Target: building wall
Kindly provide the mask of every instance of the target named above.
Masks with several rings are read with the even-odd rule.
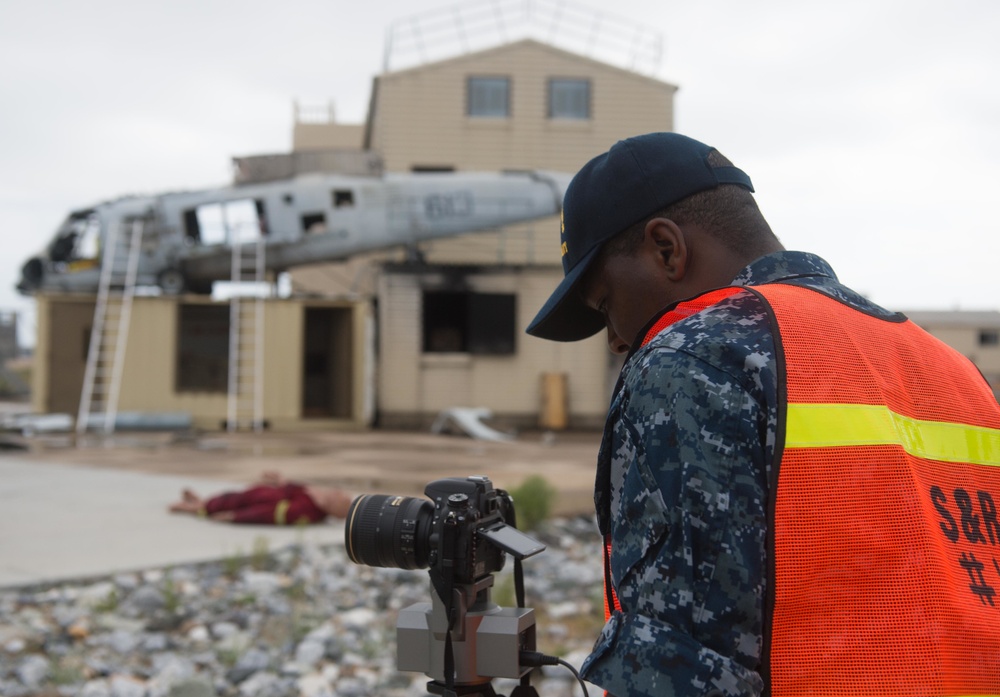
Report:
[[[369,145],[381,155],[388,171],[406,171],[422,167],[449,167],[460,170],[542,169],[572,173],[622,137],[672,128],[674,86],[533,41],[524,41],[377,78],[369,121]],[[493,231],[476,233],[420,244],[423,259],[431,266],[482,267],[461,277],[476,292],[503,292],[517,295],[517,352],[507,357],[422,352],[422,290],[441,281],[435,274],[381,272],[378,292],[380,340],[378,398],[381,424],[422,425],[442,409],[453,406],[489,407],[499,420],[527,427],[539,425],[545,375],[563,375],[569,427],[589,428],[603,426],[612,381],[621,362],[611,359],[603,336],[576,343],[549,342],[525,335],[523,329],[562,278],[559,240],[558,216]],[[506,118],[471,117],[466,114],[467,84],[469,76],[508,76],[511,84],[510,115]],[[548,115],[548,81],[552,77],[589,79],[592,100],[589,120],[549,119]]]
[[[489,407],[500,422],[523,427],[537,427],[543,396],[543,377],[550,372],[565,374],[568,413],[571,427],[590,428],[603,424],[607,403],[607,346],[602,336],[572,344],[545,342],[523,334],[522,328],[551,291],[551,273],[543,269],[491,270],[463,274],[461,278],[467,289],[479,293],[516,295],[516,351],[509,355],[473,355],[469,353],[428,353],[423,351],[423,291],[439,289],[450,280],[448,272],[384,271],[379,278],[379,325],[382,338],[378,377],[380,418],[383,425],[426,426],[441,410],[451,407]]]
[[[293,151],[302,151],[335,148],[352,148],[361,149],[364,135],[364,126],[359,124],[344,124],[329,122],[323,123],[295,122],[293,129]]]
[[[388,171],[407,171],[420,166],[450,166],[460,170],[494,170],[510,168],[540,168],[574,173],[587,161],[621,138],[647,132],[673,129],[673,95],[677,87],[530,40],[526,40],[404,71],[379,76],[370,117],[370,147],[381,153]],[[469,76],[508,76],[511,81],[510,117],[504,119],[466,116],[466,85]],[[548,119],[548,78],[588,78],[591,83],[591,119]]]
[[[994,311],[943,312],[939,311],[917,311],[904,313],[913,321],[930,333],[970,359],[979,369],[996,392],[1000,395],[1000,312]]]
[[[87,348],[94,310],[94,296],[68,296],[62,297],[38,295],[36,299],[37,315],[37,330],[35,354],[35,368],[32,372],[32,406],[35,413],[66,413],[76,416],[83,381]]]
[[[265,303],[265,327],[264,418],[275,429],[296,429],[364,426],[368,422],[371,385],[366,383],[368,357],[371,353],[369,304],[341,301],[268,299]],[[188,412],[198,427],[223,428],[227,414],[227,395],[225,390],[178,389],[179,305],[211,305],[210,299],[201,296],[169,297],[135,297],[132,311],[118,406],[119,411],[168,412]],[[41,413],[77,413],[86,363],[86,343],[93,320],[94,304],[92,296],[38,296],[38,326],[37,359],[45,368],[35,372],[34,409]],[[335,377],[351,384],[341,386],[336,398],[340,418],[305,418],[303,414],[304,320],[308,308],[330,308],[338,310],[338,334],[331,339],[331,368]],[[229,304],[214,304],[227,310]]]
[[[6,360],[18,357],[20,353],[18,341],[17,324],[17,313],[12,311],[0,311],[0,366]]]

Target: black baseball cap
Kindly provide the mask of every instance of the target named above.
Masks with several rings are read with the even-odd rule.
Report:
[[[579,293],[579,283],[607,240],[650,215],[693,194],[725,184],[737,184],[753,192],[750,178],[740,169],[730,166],[712,167],[707,160],[714,148],[678,133],[658,132],[620,140],[607,152],[592,159],[572,178],[564,197],[561,225],[561,243],[564,278],[527,328],[527,334],[557,341],[576,341],[592,336],[604,328],[604,320],[599,313],[585,305]]]

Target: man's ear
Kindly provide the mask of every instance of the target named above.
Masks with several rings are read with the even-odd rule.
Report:
[[[689,257],[689,250],[683,230],[673,220],[658,217],[652,219],[646,224],[645,231],[646,243],[657,253],[663,269],[669,280],[676,282],[682,281],[688,269]]]

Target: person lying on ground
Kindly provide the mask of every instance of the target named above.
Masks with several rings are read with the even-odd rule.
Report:
[[[318,523],[329,517],[345,518],[351,502],[351,496],[339,488],[308,485],[289,481],[277,472],[268,471],[263,473],[259,481],[244,490],[225,492],[204,500],[190,489],[183,489],[180,501],[169,506],[169,512],[192,514],[218,521],[242,524],[291,525]]]

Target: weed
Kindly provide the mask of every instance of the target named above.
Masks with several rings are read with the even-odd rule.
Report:
[[[226,556],[223,560],[222,566],[224,575],[232,580],[237,577],[245,564],[245,558],[241,549],[238,548],[234,553]]]
[[[492,593],[492,600],[501,607],[517,607],[514,579],[512,574],[508,573],[509,574],[497,575]]]
[[[120,602],[120,597],[116,588],[112,588],[105,597],[96,603],[93,607],[94,611],[100,613],[108,613],[113,612],[117,609]]]
[[[555,490],[549,482],[539,475],[533,475],[525,479],[520,486],[510,492],[514,500],[518,527],[525,530],[530,530],[535,528],[547,518],[552,508]]]
[[[57,686],[78,685],[86,680],[86,676],[81,665],[65,664],[60,662],[51,666],[49,679]]]
[[[271,563],[268,538],[265,536],[259,536],[254,538],[250,561],[251,566],[254,570],[261,571],[268,569]]]
[[[168,572],[164,577],[161,589],[163,594],[164,604],[165,611],[171,615],[175,615],[180,608],[182,603],[180,588],[178,583],[173,580]]]

